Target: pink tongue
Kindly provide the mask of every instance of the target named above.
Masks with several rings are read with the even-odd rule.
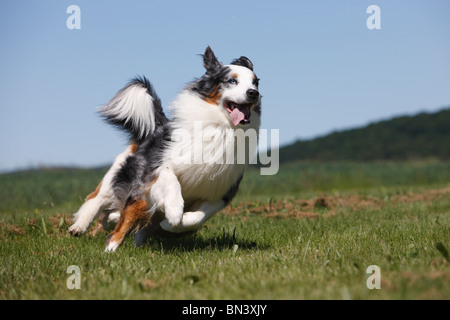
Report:
[[[235,108],[230,114],[233,123],[236,127],[244,118],[245,120],[245,116],[243,112],[242,112],[237,108]]]

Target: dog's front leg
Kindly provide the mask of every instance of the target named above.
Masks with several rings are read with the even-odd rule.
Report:
[[[175,228],[181,224],[184,208],[184,202],[181,191],[181,186],[176,176],[170,167],[163,167],[161,171],[159,172],[158,177],[151,190],[151,198],[153,203],[164,211],[165,215],[165,220],[170,227]]]
[[[181,223],[178,226],[174,227],[169,223],[167,219],[163,220],[160,225],[165,230],[171,232],[178,233],[197,230],[210,218],[216,213],[224,208],[226,205],[225,201],[221,200],[213,203],[207,202],[202,202],[198,205],[198,209],[194,211],[185,212],[182,217]]]

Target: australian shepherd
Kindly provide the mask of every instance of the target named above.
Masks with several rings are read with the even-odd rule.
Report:
[[[137,231],[135,239],[137,245],[143,244],[151,235],[168,236],[190,233],[197,230],[211,217],[226,206],[236,194],[247,164],[236,160],[236,139],[229,139],[229,132],[239,130],[244,131],[253,130],[257,133],[260,125],[261,109],[261,96],[258,90],[258,79],[253,70],[252,62],[243,56],[227,65],[220,63],[211,48],[207,47],[202,59],[207,73],[192,81],[182,90],[169,107],[171,114],[170,120],[164,113],[159,99],[149,81],[144,77],[135,78],[123,88],[105,105],[99,109],[100,114],[110,123],[128,133],[130,142],[125,151],[119,155],[94,192],[89,195],[84,203],[74,215],[74,223],[68,230],[75,235],[84,233],[99,214],[103,214],[102,226],[106,229],[114,229],[108,240],[105,251],[115,251],[130,231]],[[246,155],[256,154],[256,145],[246,147]],[[221,162],[227,154],[233,154],[232,158]]]

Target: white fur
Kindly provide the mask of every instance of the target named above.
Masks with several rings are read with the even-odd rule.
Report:
[[[224,139],[229,131],[231,122],[228,112],[222,107],[209,104],[188,91],[181,94],[172,106],[176,120],[174,126],[183,130],[187,130],[191,139],[173,142],[167,150],[164,164],[172,168],[181,185],[183,197],[187,203],[198,200],[200,196],[204,201],[214,202],[220,199],[243,173],[245,164],[237,164],[236,158],[230,164],[223,160],[222,163],[198,163],[195,158],[199,156],[193,148],[195,144],[200,142],[203,153],[201,159],[218,149],[223,148],[223,154],[236,154],[234,140]],[[201,125],[204,139],[216,135],[220,138],[200,141],[196,135],[196,126]],[[244,130],[259,128],[259,123],[257,115],[252,115],[252,122]],[[179,159],[172,157],[179,154],[188,155],[192,158],[180,163]]]
[[[105,215],[102,220],[102,227],[106,230],[113,230],[117,224],[120,218],[121,214],[120,209],[119,211],[115,211],[110,213],[110,214]]]
[[[194,211],[189,211],[184,213],[180,224],[176,226],[171,225],[167,219],[163,220],[160,225],[163,229],[167,231],[176,233],[197,230],[199,227],[216,213],[221,210],[225,207],[225,201],[221,200],[214,203],[205,202],[201,202],[199,207]]]
[[[202,158],[221,147],[224,149],[221,158],[225,153],[233,151],[236,157],[235,144],[234,139],[224,139],[231,128],[235,129],[228,111],[223,106],[223,101],[230,100],[239,103],[246,101],[246,93],[248,89],[255,89],[253,83],[253,72],[242,66],[230,66],[232,72],[238,74],[238,85],[224,91],[218,105],[208,103],[189,90],[184,90],[170,106],[174,117],[174,129],[187,132],[191,139],[178,139],[171,144],[166,151],[162,167],[169,167],[178,180],[169,181],[164,178],[164,183],[172,183],[165,188],[180,189],[180,194],[185,204],[184,208],[185,212],[181,219],[177,215],[176,220],[170,213],[161,224],[164,230],[175,232],[183,232],[197,229],[209,218],[224,207],[223,197],[239,178],[243,174],[246,164],[237,164],[237,158],[232,163],[198,162],[198,154],[195,149],[195,143],[201,143]],[[244,130],[255,130],[257,135],[261,117],[253,110],[250,125],[237,125]],[[194,139],[200,128],[204,137],[218,136],[220,139]],[[174,157],[173,154],[192,157],[183,161]],[[254,150],[246,150],[246,154],[256,152],[256,145]],[[154,197],[154,201],[165,201],[160,197]],[[195,204],[200,208],[196,210],[190,210]],[[180,203],[179,199],[173,203]]]
[[[126,123],[131,122],[133,127],[139,130],[139,138],[142,138],[149,134],[153,133],[155,129],[155,116],[153,102],[153,97],[147,93],[147,89],[139,85],[131,85],[118,92],[114,98],[98,110],[98,111],[108,117],[110,117]]]
[[[158,176],[157,180],[151,189],[150,196],[150,202],[154,204],[153,208],[157,207],[161,209],[165,212],[165,216],[170,225],[175,226],[180,225],[183,213],[184,201],[181,192],[181,187],[172,169],[168,166],[164,166],[159,169],[157,174]]]
[[[105,249],[105,252],[115,252],[117,249],[119,245],[119,243],[112,241],[110,241]]]
[[[112,215],[109,222],[116,220],[118,220],[117,211],[120,211],[120,207],[113,192],[112,181],[115,175],[127,158],[131,153],[131,145],[124,152],[117,156],[113,164],[104,177],[101,183],[101,186],[96,197],[86,201],[80,208],[78,212],[74,214],[74,224],[69,229],[70,232],[74,234],[80,234],[85,232],[97,215],[101,212],[104,212],[109,216],[104,218],[105,224],[108,220],[111,213]]]
[[[226,138],[231,129],[254,130],[257,136],[261,118],[254,110],[251,114],[250,124],[246,125],[239,124],[235,126],[223,103],[229,100],[239,104],[245,103],[247,90],[257,89],[253,83],[254,75],[252,71],[242,66],[228,65],[232,73],[237,75],[237,84],[228,88],[223,92],[217,105],[208,103],[188,88],[181,92],[170,107],[174,118],[172,123],[174,132],[183,131],[188,138],[174,139],[166,148],[162,163],[156,174],[157,179],[151,187],[148,199],[151,214],[157,210],[165,212],[165,218],[161,223],[162,228],[171,232],[179,232],[192,231],[200,228],[202,224],[225,206],[224,196],[243,174],[246,164],[238,163],[235,140]],[[130,85],[119,92],[110,102],[100,109],[101,113],[108,117],[127,123],[131,121],[132,126],[139,131],[141,138],[155,130],[155,119],[153,99],[141,85]],[[121,207],[113,192],[112,181],[117,172],[131,152],[131,146],[116,158],[113,165],[105,176],[98,194],[95,198],[86,201],[75,215],[75,222],[68,230],[76,234],[85,232],[97,214],[101,212],[108,214],[102,222],[105,229],[118,222]],[[104,251],[108,252],[115,251],[120,243],[110,242]],[[247,160],[249,154],[256,153],[256,144],[252,150],[245,150]],[[137,235],[137,243],[145,240],[145,234]],[[235,157],[230,161],[224,157],[232,153]],[[200,130],[204,139],[196,137]],[[201,153],[196,152],[196,147],[200,147]],[[175,157],[174,155],[184,155],[185,158]]]
[[[232,73],[237,75],[237,85],[233,86],[229,88],[223,93],[222,100],[229,100],[233,101],[237,103],[242,103],[246,98],[246,93],[248,89],[257,89],[253,83],[254,75],[253,71],[245,67],[234,65],[227,65],[228,69],[229,67]],[[253,121],[253,115],[252,118]]]

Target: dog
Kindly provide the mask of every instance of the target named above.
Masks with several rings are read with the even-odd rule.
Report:
[[[115,160],[95,191],[89,195],[84,203],[74,215],[74,222],[68,231],[75,235],[83,234],[99,214],[103,214],[102,226],[106,229],[114,229],[108,238],[106,252],[116,251],[128,233],[134,231],[136,245],[143,245],[150,236],[175,236],[188,234],[196,231],[212,216],[227,206],[236,195],[247,164],[237,161],[236,150],[236,140],[228,134],[240,130],[247,133],[250,129],[258,133],[261,119],[261,96],[258,90],[259,79],[254,72],[253,63],[244,55],[227,65],[220,63],[209,45],[202,56],[205,73],[188,84],[178,95],[169,107],[172,117],[168,118],[162,109],[161,102],[151,84],[145,77],[138,77],[132,80],[98,111],[106,121],[129,134],[129,146]],[[256,153],[257,146],[253,144],[244,150],[246,158]],[[204,161],[214,153],[213,161]],[[197,137],[200,131],[203,136]]]

